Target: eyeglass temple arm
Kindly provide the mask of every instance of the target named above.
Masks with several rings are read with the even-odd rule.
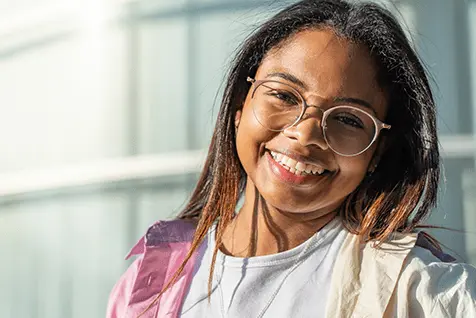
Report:
[[[248,76],[247,79],[248,82],[255,83],[256,80]]]

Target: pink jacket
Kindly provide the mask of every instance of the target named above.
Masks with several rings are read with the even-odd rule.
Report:
[[[135,245],[126,257],[126,259],[134,255],[140,255],[121,277],[112,290],[109,300],[106,318],[136,318],[153,300],[171,278],[180,265],[190,248],[195,228],[194,224],[181,220],[159,222],[151,226],[144,237]],[[181,309],[182,302],[193,275],[195,257],[192,256],[176,283],[169,289],[163,295],[157,303],[141,317],[147,318],[164,317],[178,317]]]
[[[127,259],[133,255],[140,255],[121,277],[112,290],[109,300],[106,318],[137,318],[153,300],[171,278],[180,265],[189,250],[195,229],[195,224],[181,220],[159,222],[151,226],[144,237],[134,246],[126,258]],[[177,282],[169,289],[163,295],[157,303],[141,317],[147,318],[178,317],[181,310],[182,303],[192,279],[195,260],[195,256],[192,256]],[[450,256],[438,252],[434,250],[423,235],[419,235],[416,244],[429,250],[441,260],[448,261],[454,260]]]

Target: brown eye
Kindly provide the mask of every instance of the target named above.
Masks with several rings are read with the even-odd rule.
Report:
[[[280,101],[290,105],[294,105],[299,104],[299,98],[297,97],[292,93],[287,91],[279,90],[274,90],[268,93],[271,97],[272,96]]]
[[[357,117],[351,114],[343,113],[341,113],[334,116],[334,119],[343,124],[347,126],[353,127],[361,129],[365,128],[364,127],[364,125],[361,120]]]

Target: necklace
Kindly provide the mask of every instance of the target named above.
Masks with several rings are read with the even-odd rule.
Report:
[[[318,233],[320,232],[316,232],[305,244],[304,248],[301,251],[297,257],[293,265],[284,273],[282,278],[277,287],[265,305],[256,317],[257,318],[262,318],[276,297],[289,275],[299,266],[303,263],[305,259],[304,257],[309,249],[313,244],[319,236]],[[221,317],[225,318],[225,307],[223,293],[221,286],[221,278],[223,277],[224,269],[224,262],[225,256],[223,253],[222,257],[222,268],[220,280],[216,279],[217,287],[219,291],[220,297],[220,303]]]

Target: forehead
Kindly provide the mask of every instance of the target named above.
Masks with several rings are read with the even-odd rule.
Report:
[[[299,79],[305,86],[305,98],[310,99],[316,98],[316,102],[329,101],[341,98],[354,98],[366,101],[373,107],[379,117],[383,117],[386,113],[386,98],[384,92],[377,82],[377,68],[366,47],[349,41],[337,36],[331,30],[309,30],[297,33],[278,47],[269,52],[258,69],[256,77],[261,80],[271,73],[282,72],[291,74]],[[307,100],[310,104],[315,102]]]

